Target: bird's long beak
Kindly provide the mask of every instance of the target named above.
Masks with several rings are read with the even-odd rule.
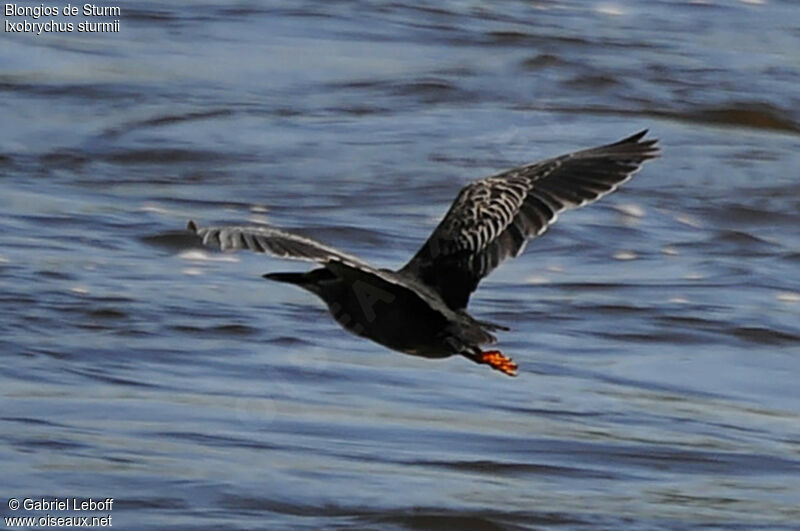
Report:
[[[303,286],[309,282],[307,273],[287,272],[278,272],[274,273],[267,273],[261,276],[267,279],[275,281],[294,284]]]

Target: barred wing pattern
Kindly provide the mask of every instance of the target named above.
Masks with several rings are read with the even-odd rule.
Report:
[[[283,258],[310,261],[324,264],[330,261],[342,262],[352,267],[374,269],[368,264],[355,257],[311,239],[270,227],[264,226],[222,226],[198,227],[193,220],[188,223],[187,228],[201,238],[204,245],[218,245],[222,251],[246,249],[261,253],[267,253]]]
[[[440,294],[449,307],[456,310],[465,308],[478,283],[506,258],[517,256],[523,251],[528,240],[541,234],[554,222],[561,211],[580,207],[611,193],[638,171],[644,161],[658,157],[657,139],[643,140],[646,130],[612,144],[580,151],[515,168],[468,184],[459,194],[451,208],[426,242],[400,272],[417,278]]]
[[[383,281],[409,291],[427,301],[435,309],[444,315],[450,315],[450,309],[444,305],[431,288],[413,279],[385,270],[376,268],[358,258],[309,238],[267,226],[236,226],[232,225],[200,227],[192,220],[187,224],[187,229],[202,239],[202,243],[208,246],[215,245],[224,251],[233,251],[245,249],[260,253],[266,253],[282,258],[315,262],[327,266],[332,271],[338,274],[344,271],[358,271],[365,280],[371,275]]]

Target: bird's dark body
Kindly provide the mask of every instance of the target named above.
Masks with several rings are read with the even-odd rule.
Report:
[[[270,279],[295,284],[319,296],[327,305],[334,318],[347,330],[395,350],[418,356],[441,358],[457,354],[510,375],[516,375],[517,364],[497,351],[482,351],[480,346],[496,341],[490,331],[503,328],[473,319],[466,311],[469,299],[481,280],[506,259],[517,256],[523,251],[528,240],[542,234],[556,219],[560,212],[586,205],[615,190],[635,173],[645,161],[658,156],[657,140],[645,139],[646,130],[617,142],[525,165],[472,182],[462,189],[450,209],[428,239],[410,261],[397,271],[376,268],[353,256],[310,239],[266,226],[228,226],[199,228],[191,221],[188,226],[205,244],[218,243],[223,250],[245,248],[282,257],[317,262],[323,266],[306,273],[271,273],[264,276]]]
[[[461,353],[471,345],[480,345],[493,342],[495,338],[480,323],[464,312],[447,316],[431,307],[429,303],[413,291],[387,282],[376,276],[361,272],[339,276],[326,268],[320,268],[306,273],[271,273],[264,276],[269,279],[294,284],[315,294],[325,302],[332,316],[342,327],[359,336],[367,338],[394,350],[408,354],[430,358],[442,358]],[[383,270],[386,275],[399,275],[394,272]]]

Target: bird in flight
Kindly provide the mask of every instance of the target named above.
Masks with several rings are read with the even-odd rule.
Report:
[[[377,268],[356,257],[308,238],[268,226],[218,226],[200,227],[193,221],[188,222],[188,229],[202,239],[203,244],[219,246],[223,251],[245,249],[285,258],[316,262],[322,266],[307,272],[278,272],[265,274],[264,278],[296,285],[320,297],[327,305],[331,314],[348,331],[400,352],[430,358],[444,358],[457,354],[511,376],[516,376],[518,364],[497,350],[482,350],[483,346],[497,342],[492,332],[508,328],[473,318],[466,310],[470,297],[482,279],[506,259],[521,254],[528,240],[540,235],[555,221],[560,212],[588,204],[614,191],[636,173],[644,162],[659,155],[656,139],[645,139],[646,130],[614,143],[579,151],[517,167],[470,183],[461,190],[447,213],[428,239],[407,264],[395,271]]]

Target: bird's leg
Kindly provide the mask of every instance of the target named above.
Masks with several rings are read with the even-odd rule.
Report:
[[[479,351],[468,357],[477,363],[489,365],[492,369],[500,371],[509,376],[516,376],[517,374],[518,365],[510,358],[504,355],[499,350],[491,350],[487,351]]]

